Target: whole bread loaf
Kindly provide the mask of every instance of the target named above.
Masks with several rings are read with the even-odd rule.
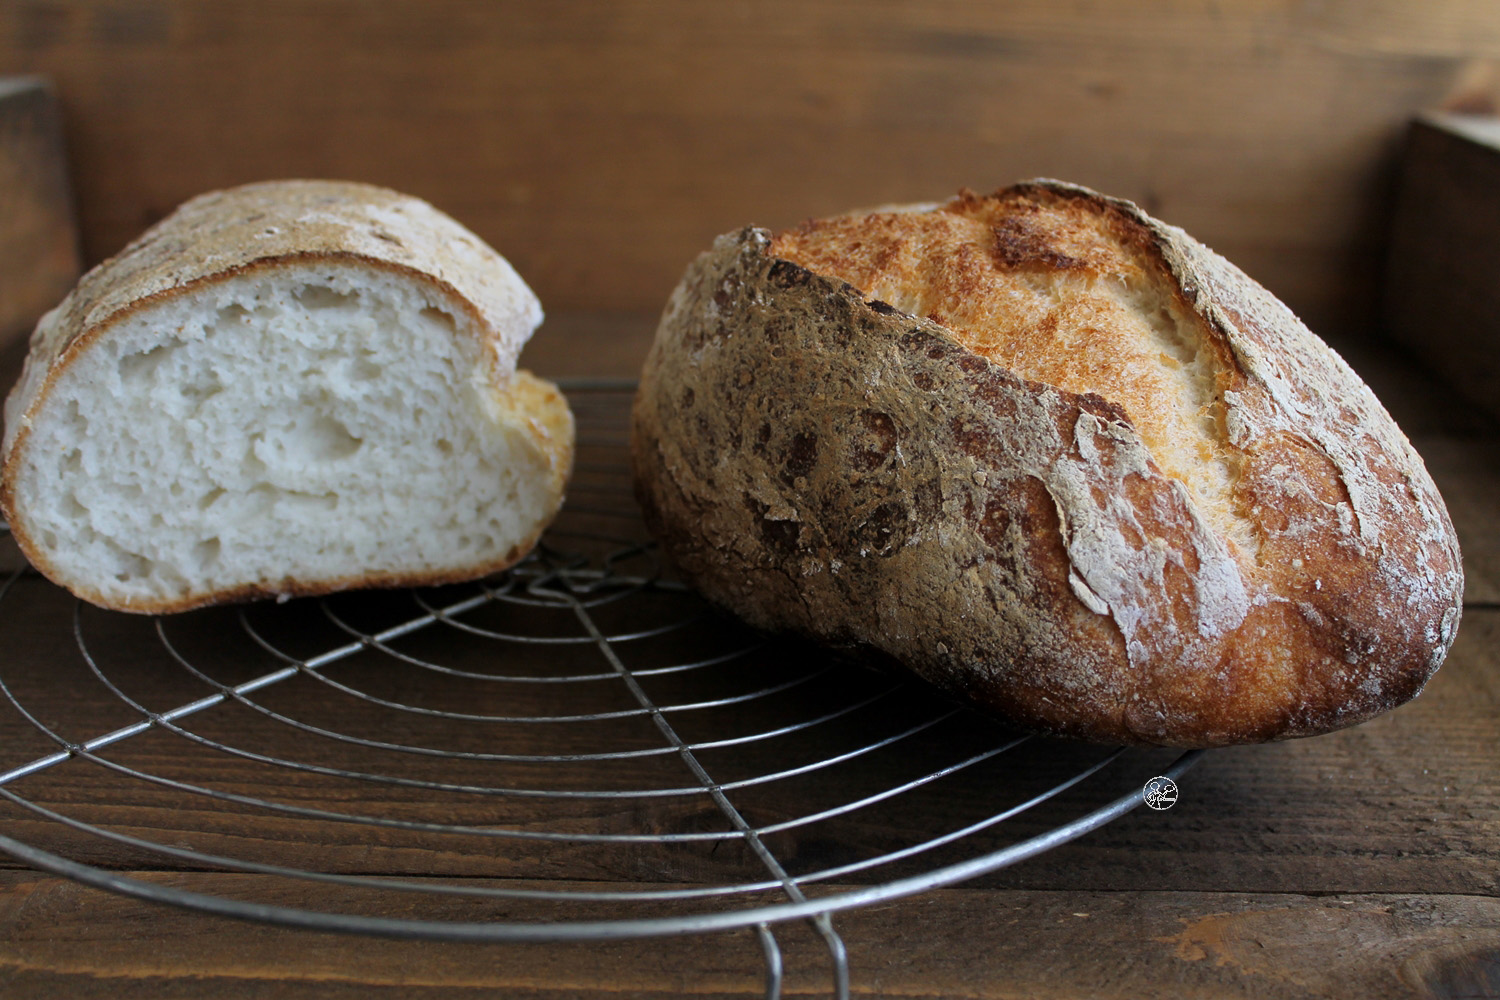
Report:
[[[42,573],[91,602],[125,611],[162,612],[245,598],[323,593],[351,587],[435,583],[470,578],[513,564],[530,549],[561,503],[573,450],[572,414],[554,386],[515,368],[516,356],[543,316],[536,298],[502,256],[426,202],[375,186],[329,181],[278,181],[207,194],[187,203],[116,256],[86,274],[72,293],[38,324],[21,379],[6,401],[0,504],[19,546]]]
[[[1078,187],[1042,180],[941,205],[833,218],[774,235],[754,227],[722,237],[688,271],[669,301],[644,370],[634,412],[633,459],[639,497],[653,531],[689,583],[754,624],[882,654],[975,706],[1039,731],[1124,744],[1209,746],[1311,735],[1354,724],[1414,697],[1443,660],[1457,630],[1463,583],[1458,545],[1443,502],[1417,454],[1364,383],[1276,298],[1222,258],[1131,204]]]

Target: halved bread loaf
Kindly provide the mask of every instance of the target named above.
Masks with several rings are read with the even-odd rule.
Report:
[[[7,400],[0,505],[21,548],[41,572],[95,604],[131,611],[170,611],[229,600],[322,593],[344,588],[445,582],[477,576],[513,564],[530,549],[558,509],[572,460],[572,415],[555,387],[515,368],[515,356],[542,318],[538,301],[506,261],[471,233],[424,202],[381,188],[340,182],[286,181],[252,185],[195,198],[93,272],[37,327],[22,378]]]
[[[1457,629],[1463,585],[1458,546],[1443,503],[1420,459],[1367,387],[1278,300],[1219,256],[1130,204],[1059,182],[1036,182],[935,207],[838,217],[774,235],[756,228],[725,236],[690,268],[668,304],[635,401],[633,452],[638,491],[651,527],[686,578],[709,597],[761,627],[797,631],[836,645],[876,650],[971,703],[1037,730],[1113,742],[1201,747],[1315,734],[1358,722],[1414,696],[1442,661]]]

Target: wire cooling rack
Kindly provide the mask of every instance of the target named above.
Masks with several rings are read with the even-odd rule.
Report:
[[[19,564],[0,587],[0,638],[27,647],[29,669],[0,672],[0,849],[39,869],[133,897],[297,928],[442,941],[566,941],[748,929],[762,947],[766,996],[780,996],[784,966],[775,928],[790,920],[808,920],[829,950],[834,994],[849,995],[848,957],[832,918],[840,911],[974,878],[1069,841],[1137,807],[1148,778],[1179,778],[1199,754],[1156,755],[1031,738],[955,707],[922,687],[795,642],[757,634],[709,607],[664,571],[631,500],[626,459],[629,385],[578,381],[565,384],[579,422],[578,462],[567,508],[534,554],[514,570],[471,585],[252,605],[155,618],[114,614],[77,602]],[[192,872],[223,876],[206,892],[123,872]]]

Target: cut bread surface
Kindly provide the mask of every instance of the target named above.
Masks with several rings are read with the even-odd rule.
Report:
[[[351,585],[440,579],[514,561],[557,509],[572,423],[560,394],[523,372],[498,385],[475,320],[453,296],[399,271],[334,259],[314,266],[299,262],[258,267],[190,289],[130,313],[58,372],[31,424],[12,482],[11,506],[26,512],[24,527],[52,575],[108,603],[145,609],[204,601],[206,597],[313,592]],[[516,404],[536,404],[531,415]]]

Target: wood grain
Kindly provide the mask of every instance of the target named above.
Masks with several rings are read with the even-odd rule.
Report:
[[[1395,147],[1412,113],[1444,104],[1480,109],[1500,95],[1500,7],[1472,0],[1425,3],[1271,0],[973,4],[775,0],[708,7],[687,0],[581,7],[534,0],[498,6],[470,0],[240,0],[211,4],[180,0],[53,0],[6,5],[0,12],[0,62],[56,79],[71,133],[86,259],[96,262],[185,198],[208,188],[279,176],[339,176],[388,184],[437,202],[506,253],[554,311],[656,312],[687,261],[717,234],[751,222],[779,226],[861,205],[942,197],[965,185],[985,191],[1030,175],[1053,175],[1134,199],[1230,256],[1302,312],[1316,330],[1369,329]]]
[[[1482,997],[1495,995],[1500,947],[1500,903],[1490,896],[1181,892],[1091,893],[954,889],[837,916],[834,923],[849,946],[854,996],[929,998],[1130,998]],[[398,995],[404,997],[746,997],[761,993],[760,951],[748,931],[660,940],[551,945],[452,945],[310,935],[152,907],[49,878],[0,872],[0,986],[8,997],[143,997],[228,996],[326,997]],[[785,996],[829,996],[831,979],[822,945],[804,926],[778,927],[787,967]],[[145,879],[201,892],[258,894],[252,877],[221,875],[164,876],[142,873]],[[150,921],[158,948],[139,948],[141,922]],[[276,899],[287,906],[305,902],[295,895]]]

